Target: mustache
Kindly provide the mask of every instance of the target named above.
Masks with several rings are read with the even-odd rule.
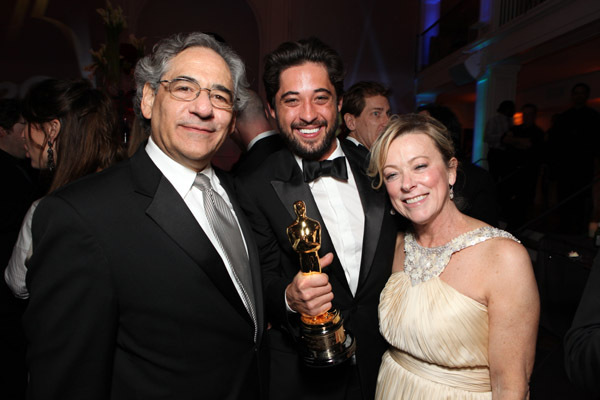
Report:
[[[327,121],[323,119],[321,120],[317,120],[310,123],[300,122],[296,122],[291,124],[291,128],[296,129],[306,128],[306,127],[310,126],[314,127],[315,126],[323,126],[327,127],[328,125]]]

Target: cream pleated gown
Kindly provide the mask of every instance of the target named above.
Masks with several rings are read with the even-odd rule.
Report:
[[[515,238],[507,232],[489,227],[483,227],[459,236],[444,246],[433,248],[425,248],[417,244],[411,232],[405,235],[405,258],[404,271],[393,273],[382,292],[379,308],[380,331],[391,347],[383,356],[378,378],[376,399],[436,400],[440,399],[465,400],[492,399],[491,392],[488,358],[488,318],[487,307],[457,291],[439,278],[453,253],[486,240],[496,237]]]

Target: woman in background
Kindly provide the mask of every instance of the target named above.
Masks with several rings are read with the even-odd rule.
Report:
[[[392,275],[382,293],[379,307],[380,331],[391,346],[383,357],[377,384],[376,399],[495,399],[523,399],[528,397],[528,383],[533,367],[539,312],[539,298],[531,264],[527,251],[512,235],[461,213],[454,204],[453,186],[456,180],[457,163],[451,138],[445,127],[435,119],[422,115],[411,114],[393,118],[373,147],[369,172],[376,178],[377,187],[385,186],[395,209],[412,223],[406,233],[398,234]]]
[[[28,92],[23,102],[22,114],[27,124],[23,132],[27,154],[31,161],[32,167],[40,170],[52,177],[49,191],[53,191],[79,178],[106,168],[122,158],[122,150],[117,128],[116,114],[110,99],[104,92],[93,88],[89,82],[84,80],[73,81],[48,79],[33,86]],[[25,261],[32,255],[31,224],[35,209],[40,200],[36,200],[27,213],[4,275],[7,283],[16,297],[25,298],[29,296],[25,283],[26,268]]]

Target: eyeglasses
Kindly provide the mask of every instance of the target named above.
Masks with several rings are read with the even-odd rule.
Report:
[[[231,92],[225,89],[216,89],[202,88],[196,81],[184,78],[176,78],[172,80],[160,80],[159,83],[165,83],[167,84],[166,88],[175,99],[189,102],[197,99],[202,91],[207,91],[210,102],[213,107],[226,110],[230,110],[233,109],[233,100]]]

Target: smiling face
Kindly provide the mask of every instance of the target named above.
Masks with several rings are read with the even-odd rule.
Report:
[[[338,115],[342,102],[336,98],[335,89],[330,81],[325,65],[309,62],[301,65],[290,67],[280,73],[280,87],[274,98],[275,109],[270,108],[271,115],[276,121],[282,136],[294,153],[302,158],[314,160],[325,160],[335,149],[336,145],[334,141],[338,123]]]
[[[365,107],[359,116],[354,116],[351,114],[345,114],[346,124],[351,131],[350,135],[355,137],[364,145],[370,149],[372,145],[378,137],[383,131],[389,119],[391,112],[389,102],[387,98],[381,95],[365,97]]]
[[[427,134],[418,132],[402,134],[391,142],[383,168],[383,180],[395,210],[417,225],[429,224],[445,212],[452,203],[449,197],[449,185],[453,185],[456,179],[456,170],[457,162],[455,158],[451,159],[447,166],[433,140]]]
[[[225,139],[232,132],[235,122],[233,111],[212,107],[207,90],[202,92],[194,101],[182,101],[174,98],[168,90],[166,83],[160,84],[156,93],[147,82],[144,88],[141,109],[144,117],[151,120],[152,139],[168,156],[177,162],[195,171],[201,171],[206,167]],[[233,82],[229,68],[224,59],[211,49],[200,47],[191,47],[181,52],[170,61],[168,70],[160,80],[172,80],[176,78],[188,78],[198,82],[201,88],[223,88],[233,92]]]

